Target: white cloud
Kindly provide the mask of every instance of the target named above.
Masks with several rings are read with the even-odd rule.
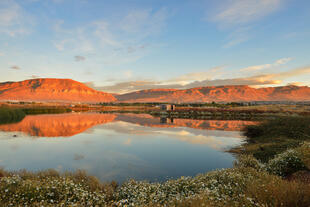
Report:
[[[109,23],[105,21],[97,21],[92,24],[95,25],[94,34],[98,37],[100,42],[103,47],[108,46],[116,47],[120,47],[121,45],[121,43],[119,41],[115,40],[115,37],[110,30],[109,25]]]
[[[219,7],[216,14],[210,18],[214,21],[219,23],[219,24],[227,26],[244,24],[250,22],[255,21],[264,17],[279,9],[283,2],[283,0],[227,0],[225,1],[221,1],[222,4]]]
[[[63,20],[58,20],[55,24],[53,28],[56,34],[56,38],[53,42],[55,47],[60,51],[68,53],[72,52],[82,54],[89,53],[93,54],[92,56],[93,62],[101,63],[101,65],[118,65],[126,63],[134,62],[148,54],[152,45],[147,43],[148,38],[156,34],[160,33],[165,23],[167,16],[167,9],[160,9],[158,10],[133,10],[119,18],[118,20],[110,21],[106,19],[99,19],[77,27],[70,28],[70,25],[66,25]]]
[[[242,43],[247,41],[251,38],[250,37],[249,33],[250,27],[240,27],[235,30],[229,35],[228,40],[224,45],[223,47],[225,48],[229,48]]]
[[[239,70],[242,71],[256,71],[260,70],[267,69],[275,67],[286,64],[287,63],[291,60],[293,59],[291,58],[281,58],[283,59],[276,60],[274,63],[270,64],[257,65],[248,67],[241,69]]]
[[[223,0],[216,2],[215,7],[208,8],[206,19],[217,24],[220,28],[226,30],[230,30],[230,34],[227,41],[223,45],[224,48],[229,48],[245,42],[251,39],[254,35],[251,24],[256,21],[260,20],[269,15],[275,12],[283,5],[285,0]]]
[[[129,33],[141,34],[144,36],[160,32],[164,26],[167,18],[168,18],[168,12],[166,8],[162,8],[162,9],[155,11],[154,11],[150,9],[140,10],[136,10],[129,12],[129,14],[123,18],[122,22],[121,20],[120,28],[125,31]]]
[[[200,87],[211,86],[234,85],[248,85],[253,86],[274,85],[278,85],[282,83],[286,79],[298,76],[310,74],[310,67],[302,67],[282,72],[274,73],[267,73],[260,75],[242,77],[228,78],[219,78],[211,75],[209,79],[204,72],[200,73],[191,73],[180,76],[173,79],[159,81],[153,80],[144,80],[122,81],[116,82],[115,84],[106,86],[98,87],[91,83],[87,84],[90,86],[98,90],[115,93],[127,93],[136,91],[140,90],[155,89],[184,89]],[[284,61],[276,61],[281,63]],[[203,80],[203,77],[208,78]],[[198,76],[201,75],[201,77]]]
[[[15,70],[20,70],[22,68],[18,67],[20,66],[14,65],[9,68]]]
[[[170,79],[164,82],[171,84],[178,84],[185,85],[190,83],[194,81],[202,81],[208,79],[213,79],[223,74],[222,69],[224,69],[224,67],[222,66],[217,66],[206,71],[198,72],[194,72],[182,75],[175,78]]]
[[[0,57],[5,55],[4,54],[3,52],[0,52]]]
[[[28,34],[30,33],[30,27],[32,26],[33,22],[29,15],[24,11],[22,7],[13,0],[1,0],[0,3],[0,32],[13,37],[17,35]]]
[[[84,61],[87,59],[83,56],[77,55],[78,56],[74,56],[74,60],[77,62]]]
[[[280,59],[275,62],[276,65],[281,65],[285,64],[293,59],[289,57],[288,58],[284,58]]]

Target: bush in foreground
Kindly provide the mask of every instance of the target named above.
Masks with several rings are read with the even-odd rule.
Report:
[[[242,168],[246,168],[248,167],[253,168],[259,171],[265,170],[264,169],[264,165],[251,155],[240,155],[237,161],[235,161],[234,166],[239,168],[244,167]]]
[[[137,181],[131,180],[118,187],[112,184],[100,184],[94,179],[82,173],[72,174],[64,174],[60,175],[55,171],[35,173],[35,174],[27,172],[15,173],[1,172],[5,176],[0,179],[0,206],[107,206],[190,206],[194,207],[199,206],[293,206],[305,207],[310,205],[310,186],[306,184],[298,182],[289,182],[276,175],[271,175],[264,171],[258,171],[251,167],[239,167],[237,168],[227,169],[215,171],[193,177],[186,177],[161,183],[151,183],[144,181]]]
[[[306,169],[306,167],[302,160],[302,155],[295,149],[290,149],[278,155],[275,158],[269,161],[266,167],[268,172],[280,176],[287,176],[299,171]]]

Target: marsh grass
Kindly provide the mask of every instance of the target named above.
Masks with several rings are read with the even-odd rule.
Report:
[[[272,159],[278,154],[283,152],[289,149],[298,147],[302,142],[310,140],[310,117],[280,117],[268,120],[267,120],[257,125],[250,125],[244,128],[244,134],[247,138],[247,143],[240,147],[231,150],[231,152],[247,154],[251,154],[252,155],[259,160],[263,162],[267,162]]]
[[[25,116],[26,114],[22,111],[24,110],[19,109],[1,108],[0,109],[0,124],[14,123],[17,122],[21,121]]]
[[[73,109],[62,107],[34,107],[30,108],[23,108],[24,113],[28,115],[43,114],[57,114],[71,112],[72,110]]]

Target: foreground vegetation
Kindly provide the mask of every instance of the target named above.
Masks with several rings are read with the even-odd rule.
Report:
[[[23,110],[19,109],[1,108],[0,109],[0,124],[15,123],[21,121],[25,116],[26,115]]]
[[[28,115],[41,114],[57,114],[71,112],[72,110],[68,108],[56,107],[50,107],[48,108],[43,107],[39,108],[25,108],[21,109]]]
[[[244,134],[247,138],[247,143],[242,146],[230,151],[240,154],[244,154],[253,155],[257,159],[263,162],[266,162],[273,158],[276,154],[280,153],[288,149],[298,147],[303,141],[310,141],[310,117],[280,117],[276,118],[265,121],[258,125],[253,125],[247,126],[244,130]]]
[[[298,179],[289,181],[284,177],[288,175],[297,175],[301,172],[306,172],[307,167],[303,160],[309,159],[307,154],[310,150],[310,143],[306,143],[295,149],[287,151],[281,154],[266,164],[263,164],[251,156],[241,156],[234,168],[215,171],[193,177],[182,177],[176,180],[171,180],[161,183],[151,183],[144,181],[137,181],[131,180],[119,186],[113,182],[108,184],[102,184],[95,178],[87,175],[81,171],[74,173],[60,174],[53,170],[35,173],[24,172],[26,171],[11,173],[4,171],[0,173],[1,178],[0,183],[0,204],[4,206],[108,206],[210,206],[294,206],[305,207],[310,205],[310,185]]]
[[[130,180],[119,186],[114,182],[110,183],[101,183],[94,177],[88,176],[82,171],[61,174],[53,170],[34,173],[24,171],[14,172],[0,171],[0,206],[176,206],[187,207],[210,206],[293,206],[306,207],[310,206],[310,152],[309,131],[310,123],[308,118],[291,118],[270,120],[255,126],[249,126],[245,129],[245,133],[248,137],[248,143],[238,151],[238,160],[233,168],[214,171],[192,177],[185,177],[160,183],[150,183],[146,181],[140,181]],[[275,146],[281,146],[274,150]]]

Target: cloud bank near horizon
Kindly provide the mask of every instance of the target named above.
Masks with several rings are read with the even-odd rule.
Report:
[[[105,86],[97,86],[92,82],[88,82],[84,84],[97,90],[113,93],[120,93],[118,94],[128,93],[141,90],[154,89],[185,89],[208,86],[235,85],[247,85],[255,87],[270,86],[270,85],[277,86],[283,84],[283,81],[292,77],[301,76],[301,75],[310,74],[310,66],[306,66],[292,69],[287,71],[271,73],[267,73],[256,75],[249,76],[245,77],[227,78],[222,78],[212,79],[212,73],[216,73],[221,68],[217,67],[210,70],[206,72],[200,72],[186,74],[172,79],[164,80],[160,81],[152,80],[140,80],[126,81],[118,82],[114,84]],[[289,84],[298,85],[307,85],[300,82],[289,83]],[[211,78],[206,78],[209,76]]]

